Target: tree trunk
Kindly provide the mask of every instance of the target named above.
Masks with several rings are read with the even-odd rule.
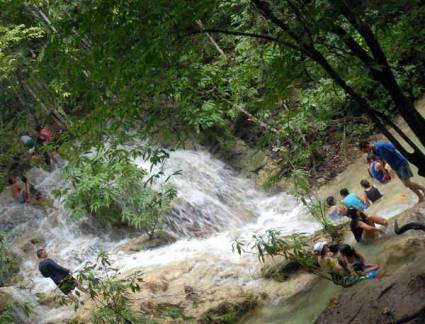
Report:
[[[369,25],[357,17],[353,10],[351,3],[351,0],[338,0],[336,4],[341,10],[342,13],[352,25],[360,34],[366,42],[371,51],[372,55],[379,67],[371,69],[372,75],[374,79],[383,85],[391,97],[399,113],[406,122],[423,145],[425,146],[425,118],[415,109],[414,105],[404,94],[397,82],[388,63],[387,59],[379,43]]]
[[[306,42],[305,38],[298,34],[293,30],[284,22],[274,15],[267,1],[261,0],[252,0],[252,2],[262,16],[267,20],[278,27],[294,41],[298,42],[298,48],[301,53],[309,57],[321,66],[325,71],[352,99],[358,103],[360,107],[376,126],[397,148],[411,163],[418,167],[418,174],[425,177],[425,155],[417,148],[413,153],[409,153],[391,133],[376,115],[373,109],[365,98],[354,91],[330,64],[324,56],[315,48],[313,44]],[[420,121],[424,118],[417,112],[412,103],[408,104],[408,100],[402,93],[390,69],[385,56],[380,48],[378,43],[369,40],[374,40],[374,36],[371,30],[369,30],[368,37],[369,45],[376,60],[382,65],[388,67],[387,72],[383,75],[387,76],[391,80],[386,80],[384,85],[390,93],[400,113],[412,130],[418,133],[418,138],[425,143],[425,133],[422,137],[425,122]],[[358,23],[351,16],[346,18],[353,24]],[[341,1],[345,3],[342,7],[346,8],[346,0]],[[359,33],[365,32],[364,28],[360,31],[359,27]],[[407,105],[405,109],[400,104]],[[378,60],[375,55],[379,56]],[[351,14],[348,11],[347,15]],[[392,93],[388,90],[391,89]],[[416,121],[414,120],[416,115]]]
[[[425,177],[425,156],[415,144],[413,153],[409,153],[402,145],[389,131],[387,127],[383,124],[365,98],[356,93],[342,78],[332,67],[321,53],[313,49],[309,49],[316,55],[312,59],[322,66],[329,76],[350,95],[352,99],[356,101],[364,112],[367,114],[377,127],[397,148],[408,160],[418,168],[418,175]],[[401,133],[402,137],[408,137],[406,134],[402,133],[401,129],[398,128],[398,132]],[[421,127],[425,127],[425,123],[424,125]]]

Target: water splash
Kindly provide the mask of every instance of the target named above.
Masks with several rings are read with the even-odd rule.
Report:
[[[73,270],[78,269],[87,261],[93,261],[99,249],[110,252],[113,266],[126,271],[142,267],[149,269],[194,259],[199,266],[206,265],[212,269],[218,278],[216,282],[233,280],[243,285],[256,285],[252,275],[258,260],[254,257],[240,257],[231,251],[232,239],[241,236],[247,238],[268,228],[277,228],[287,235],[296,231],[312,232],[320,227],[298,204],[294,198],[284,193],[270,194],[256,188],[251,181],[239,176],[222,162],[205,152],[178,150],[172,153],[164,168],[165,177],[175,171],[182,170],[182,176],[174,176],[171,181],[178,189],[178,196],[173,205],[172,211],[167,223],[167,229],[180,239],[173,244],[152,250],[146,250],[131,254],[121,251],[120,246],[127,243],[132,236],[121,232],[111,233],[98,226],[94,220],[86,219],[77,222],[71,219],[69,213],[56,201],[57,210],[44,217],[40,211],[32,207],[19,205],[9,199],[7,193],[3,193],[0,198],[3,203],[0,212],[0,221],[9,225],[7,236],[13,247],[21,246],[24,240],[37,235],[44,237],[46,247],[51,257],[61,264]],[[42,277],[38,272],[36,257],[28,254],[21,268],[21,272],[26,281],[32,282],[31,291],[15,288],[15,296],[21,300],[31,300],[36,303],[33,293],[51,291],[55,286],[51,281]],[[43,191],[49,192],[56,187],[66,186],[59,169],[50,174],[38,169],[31,172],[32,181]],[[38,305],[35,309],[36,320],[41,323],[68,317],[72,315],[72,310],[64,307],[52,311]],[[219,275],[230,270],[238,273],[238,277]],[[147,162],[136,160],[141,165]]]

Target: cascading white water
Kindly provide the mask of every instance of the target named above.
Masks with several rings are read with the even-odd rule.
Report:
[[[182,175],[171,178],[178,191],[178,196],[173,205],[173,210],[167,223],[167,228],[180,239],[173,244],[151,250],[146,250],[131,254],[121,251],[120,247],[131,239],[124,234],[112,234],[88,221],[75,221],[70,218],[69,213],[57,204],[58,210],[51,212],[47,218],[38,210],[29,206],[25,207],[5,198],[5,192],[1,198],[4,203],[0,211],[0,222],[7,231],[9,239],[16,248],[25,236],[40,232],[44,237],[49,255],[59,263],[73,270],[80,268],[85,261],[92,261],[100,248],[110,253],[113,266],[125,271],[130,271],[137,268],[151,269],[158,266],[172,265],[189,260],[195,260],[198,267],[207,266],[211,268],[217,284],[227,281],[235,281],[240,285],[254,285],[258,283],[252,275],[257,261],[255,257],[240,257],[231,250],[233,239],[240,236],[250,238],[253,234],[272,228],[276,228],[287,234],[299,231],[308,233],[318,229],[319,225],[298,205],[294,198],[284,193],[268,194],[255,188],[252,182],[237,175],[222,162],[216,159],[206,152],[178,150],[172,153],[165,167],[165,173],[171,173],[177,170],[182,170]],[[32,290],[14,289],[15,296],[19,299],[29,300],[36,305],[35,292],[44,292],[54,289],[54,283],[38,274],[36,256],[29,256],[21,268],[21,272],[27,282],[32,282]],[[61,169],[49,174],[39,170],[33,174],[32,180],[42,191],[49,192],[56,187],[66,185],[61,178]],[[35,316],[38,324],[72,316],[72,309],[63,307],[54,309],[39,306],[35,308]],[[230,271],[238,274],[237,277],[224,275]],[[144,164],[143,160],[135,163]]]

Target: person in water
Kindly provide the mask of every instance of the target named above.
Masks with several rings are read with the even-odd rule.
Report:
[[[48,258],[48,254],[45,249],[39,249],[37,252],[37,256],[39,260],[39,265],[38,267],[41,274],[46,278],[51,278],[58,288],[73,301],[78,304],[78,299],[73,293],[74,289],[76,288],[82,292],[86,293],[86,290],[82,286],[71,274],[70,270],[64,268],[56,263],[52,259]]]
[[[364,180],[361,180],[360,184],[363,188],[367,199],[372,203],[374,203],[383,197],[382,193],[374,186],[370,184],[368,180],[362,179]]]
[[[382,140],[372,143],[368,141],[363,141],[359,144],[359,148],[366,153],[373,152],[380,160],[381,158],[383,164],[389,164],[396,173],[404,185],[411,190],[418,196],[419,202],[425,201],[425,187],[411,180],[413,176],[411,169],[407,160],[395,147],[391,142]]]
[[[375,227],[375,224],[380,224],[386,228],[388,225],[388,221],[380,216],[368,216],[362,211],[357,208],[353,207],[349,208],[343,205],[342,209],[344,214],[351,219],[350,228],[357,242],[374,240],[375,234],[379,232],[381,233],[385,233],[385,229]]]
[[[385,164],[385,168],[382,163],[373,153],[369,153],[367,157],[367,162],[369,166],[369,167],[368,171],[370,176],[381,183],[381,184],[385,184],[389,182],[392,178],[391,174],[392,170],[388,164]]]
[[[326,202],[329,207],[328,214],[330,218],[334,221],[337,221],[343,218],[344,216],[344,215],[341,211],[340,206],[337,205],[334,196],[330,196],[326,198]]]
[[[355,207],[363,211],[368,207],[368,201],[366,197],[364,196],[360,196],[354,193],[350,193],[347,188],[340,189],[340,193],[342,197],[342,202],[346,207],[350,208]]]
[[[374,264],[366,264],[365,258],[358,252],[354,248],[347,244],[344,244],[339,247],[339,252],[342,258],[346,263],[348,268],[354,272],[360,274],[366,274],[372,271],[377,271],[379,268],[379,266]]]
[[[10,176],[8,180],[10,187],[11,196],[19,202],[21,203],[25,203],[26,201],[25,192],[24,188],[20,185],[16,177],[12,176]]]

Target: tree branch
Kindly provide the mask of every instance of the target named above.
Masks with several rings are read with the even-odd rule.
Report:
[[[236,31],[232,31],[219,29],[201,29],[203,30],[198,30],[190,32],[188,35],[191,35],[207,33],[213,33],[230,35],[248,37],[268,40],[288,47],[295,50],[299,51],[300,49],[297,45],[290,43],[275,37],[269,35],[250,33]]]
[[[207,33],[205,34],[212,33],[216,33],[230,35],[239,36],[243,36],[255,38],[263,39],[276,42],[280,42],[280,40],[279,39],[269,35],[258,34],[242,32],[237,31],[233,31],[218,29],[204,29],[200,30],[193,31],[188,35],[200,34]]]
[[[207,37],[220,54],[224,57],[226,57],[226,55],[219,45],[218,44],[211,35],[207,32],[206,35]],[[201,20],[197,20],[196,22],[203,31],[204,27],[204,26]]]

